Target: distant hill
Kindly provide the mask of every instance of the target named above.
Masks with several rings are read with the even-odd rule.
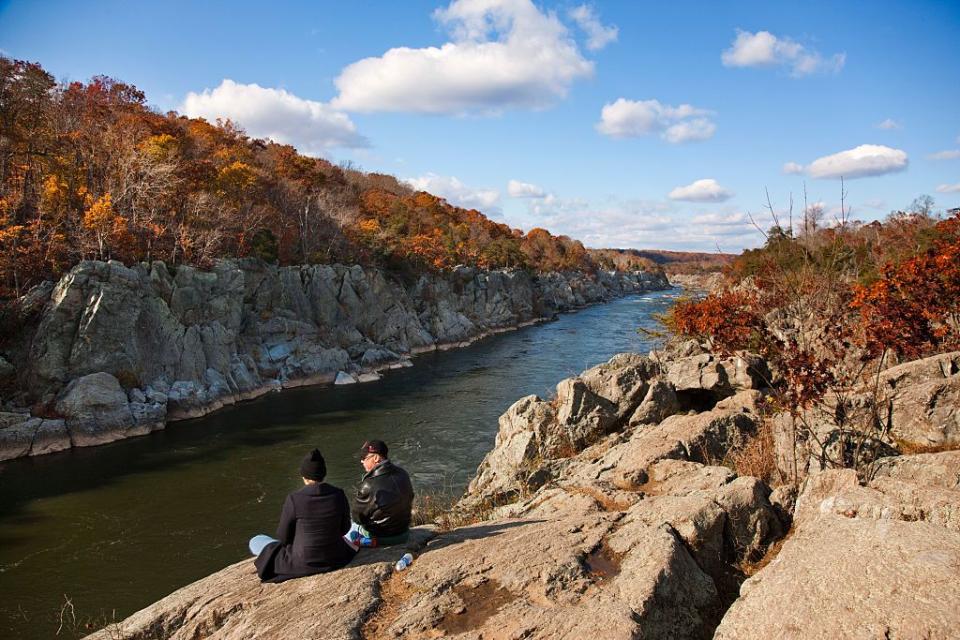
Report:
[[[721,271],[726,266],[734,261],[736,254],[671,251],[665,250],[609,249],[589,250],[594,259],[604,258],[618,268],[628,268],[629,265],[645,261],[658,265],[668,274],[690,274]]]

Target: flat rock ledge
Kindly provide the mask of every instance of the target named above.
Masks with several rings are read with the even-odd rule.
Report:
[[[36,287],[19,301],[20,333],[2,346],[0,363],[0,461],[104,443],[150,433],[173,421],[200,417],[226,406],[277,390],[305,385],[374,382],[384,370],[410,366],[412,354],[465,346],[490,335],[544,321],[560,313],[629,294],[670,288],[663,274],[647,272],[551,273],[536,275],[521,271],[483,271],[464,266],[404,283],[378,269],[338,265],[277,267],[252,259],[219,261],[209,272],[182,265],[173,270],[160,261],[127,267],[118,262],[83,261],[57,282]]]
[[[450,517],[456,528],[417,528],[410,546],[417,558],[406,572],[391,569],[404,548],[365,550],[345,570],[277,585],[260,585],[249,559],[186,587],[91,638],[213,638],[531,638],[899,638],[960,636],[960,519],[960,451],[882,458],[866,479],[848,470],[810,474],[795,504],[757,478],[739,475],[720,463],[751,438],[762,421],[758,408],[763,392],[744,361],[695,355],[664,363],[638,354],[623,354],[558,385],[556,399],[522,398],[501,417],[496,444]],[[757,573],[751,570],[779,548],[779,554]]]

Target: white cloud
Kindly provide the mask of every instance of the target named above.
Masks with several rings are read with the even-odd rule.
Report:
[[[883,121],[877,124],[876,128],[884,130],[893,130],[902,129],[902,125],[898,122],[892,119],[888,118]]]
[[[489,189],[477,189],[469,187],[463,183],[456,177],[441,176],[433,173],[428,173],[422,176],[414,178],[408,178],[403,181],[417,190],[425,191],[444,198],[451,204],[465,208],[477,209],[489,215],[500,215],[501,211],[499,206],[500,194],[497,190]]]
[[[863,206],[873,209],[878,210],[884,210],[887,208],[887,204],[885,200],[878,198],[873,198],[867,200],[863,202]]]
[[[759,31],[755,33],[738,29],[737,36],[729,49],[723,52],[721,58],[725,67],[764,67],[781,66],[790,68],[792,76],[798,77],[820,72],[839,72],[845,64],[846,53],[836,54],[825,58],[819,53],[789,38],[776,36],[767,31]]]
[[[542,188],[536,185],[515,180],[509,180],[507,189],[509,196],[516,198],[543,198],[546,194]]]
[[[942,184],[937,187],[936,191],[940,193],[960,193],[960,183],[955,184]]]
[[[732,211],[712,212],[699,211],[692,215],[679,211],[676,204],[668,201],[612,199],[599,204],[582,199],[550,196],[542,200],[528,201],[529,220],[518,225],[525,228],[533,226],[545,227],[555,234],[564,234],[580,240],[588,247],[649,248],[685,250],[714,251],[720,243],[725,250],[736,250],[761,244],[764,238],[751,224],[746,214]]]
[[[595,126],[600,133],[616,138],[637,137],[657,133],[665,140],[671,143],[706,140],[713,136],[716,130],[715,124],[709,120],[710,111],[683,104],[679,106],[664,105],[657,100],[636,101],[619,98],[615,102],[604,105],[601,111],[601,120]]]
[[[734,193],[723,187],[715,179],[700,179],[689,185],[674,188],[668,195],[669,199],[693,202],[723,202],[733,197]]]
[[[457,0],[433,13],[435,20],[448,31],[452,40],[439,47],[414,48],[396,47],[379,56],[363,59],[345,67],[334,81],[339,93],[331,103],[338,108],[353,111],[400,111],[442,114],[495,113],[511,107],[542,108],[565,96],[573,82],[592,75],[594,64],[584,58],[565,27],[554,14],[541,12],[530,0]]]
[[[908,156],[904,151],[881,145],[864,144],[851,149],[817,159],[807,167],[807,171],[812,178],[854,178],[880,175],[902,171],[908,167]]]
[[[745,224],[750,224],[747,214],[741,212],[733,213],[720,213],[715,212],[711,213],[705,213],[694,216],[689,220],[694,224],[705,224],[719,226],[741,226]]]
[[[803,165],[793,162],[788,162],[783,165],[782,171],[784,174],[791,175],[801,174],[804,173],[805,169]]]
[[[685,121],[672,125],[665,130],[662,135],[663,139],[671,143],[676,144],[692,141],[701,141],[706,140],[712,137],[716,130],[716,125],[712,122],[705,118],[696,118]]]
[[[593,8],[588,5],[580,5],[569,11],[569,16],[587,36],[587,48],[592,51],[600,50],[608,44],[617,40],[618,26],[604,26],[599,20]]]
[[[212,122],[218,118],[229,119],[239,124],[253,137],[269,139],[282,144],[291,144],[305,154],[320,155],[330,147],[345,147],[356,148],[369,146],[367,140],[357,132],[356,127],[348,116],[333,109],[327,104],[300,98],[282,89],[265,88],[255,84],[241,84],[225,78],[218,87],[198,93],[189,92],[179,110],[190,117],[202,117]]]
[[[960,150],[945,150],[938,152],[934,153],[928,156],[930,159],[939,160],[949,160],[956,159],[960,158]]]

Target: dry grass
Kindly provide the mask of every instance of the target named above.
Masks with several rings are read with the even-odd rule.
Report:
[[[752,476],[762,480],[771,486],[782,484],[783,480],[776,466],[775,449],[772,428],[768,420],[763,420],[756,433],[749,437],[743,446],[728,452],[724,462],[729,466],[740,476]]]
[[[436,524],[449,514],[450,510],[457,501],[457,497],[451,493],[445,492],[430,494],[416,495],[413,505],[411,526],[416,526]]]
[[[938,453],[960,449],[960,445],[953,443],[946,443],[935,445],[926,445],[907,442],[902,440],[896,439],[895,446],[902,454],[906,455],[932,453]]]
[[[769,564],[772,560],[776,558],[786,541],[792,533],[791,529],[786,535],[769,546],[763,556],[754,562],[746,558],[741,562],[739,566],[741,570],[746,577],[752,576]]]
[[[511,503],[524,496],[520,494],[514,496],[508,495],[495,500],[486,500],[469,506],[459,505],[460,496],[445,492],[432,494],[418,495],[415,500],[412,515],[412,526],[433,525],[441,532],[449,531],[457,528],[474,524],[487,520],[495,509]]]

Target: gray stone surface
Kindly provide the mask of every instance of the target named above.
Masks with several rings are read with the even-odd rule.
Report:
[[[163,422],[194,417],[274,388],[333,382],[340,372],[354,376],[395,363],[409,363],[408,356],[420,350],[460,345],[484,335],[615,296],[669,287],[664,276],[642,273],[558,274],[533,275],[522,271],[486,272],[466,267],[424,276],[408,287],[377,269],[338,265],[275,267],[250,259],[220,261],[209,272],[180,264],[174,271],[161,262],[127,267],[117,262],[82,261],[54,285],[36,289],[23,303],[43,312],[32,334],[23,336],[23,347],[9,364],[22,375],[29,402],[50,402],[62,396],[69,385],[84,376],[103,373],[114,377],[128,393],[135,422],[128,429],[117,411],[105,412],[98,431],[95,414],[67,419],[67,427],[78,430],[74,445],[87,445],[146,432]],[[614,381],[605,388],[612,393],[631,392]],[[147,397],[149,392],[165,394],[167,398]]]
[[[261,584],[251,560],[244,560],[183,588],[115,625],[88,636],[89,640],[153,640],[159,637],[169,640],[208,638],[221,640],[258,638],[349,639],[357,638],[364,619],[379,603],[379,582],[389,575],[393,561],[407,549],[417,551],[432,534],[429,530],[418,529],[407,546],[363,551],[361,556],[346,568],[336,572],[275,584]]]
[[[8,379],[14,377],[16,373],[16,369],[7,359],[0,355],[0,380]]]
[[[63,416],[74,446],[89,446],[113,441],[127,436],[127,432],[134,428],[135,424],[126,395],[115,377],[107,373],[100,372],[83,376],[74,380],[68,385],[55,405],[56,411]]]

